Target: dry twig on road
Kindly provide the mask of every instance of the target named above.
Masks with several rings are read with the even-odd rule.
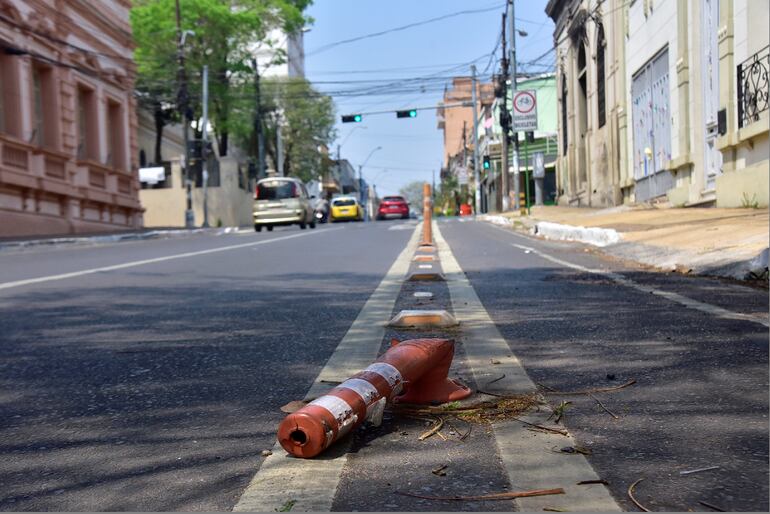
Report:
[[[633,494],[634,488],[635,490],[636,485],[646,479],[640,478],[632,484],[629,487],[627,491],[628,496],[635,505],[640,509],[645,512],[651,512],[647,508],[637,501]]]
[[[514,417],[510,419],[512,419],[520,422],[527,425],[544,431],[558,434],[566,436],[569,434],[566,430],[552,428],[528,422],[519,418]]]
[[[484,495],[468,496],[428,496],[402,491],[397,491],[398,494],[423,499],[442,501],[483,501],[506,500],[524,497],[551,495],[560,494],[565,494],[564,488],[556,488],[554,489],[544,489],[516,492],[507,492]]]
[[[437,434],[444,424],[444,419],[439,417],[437,420],[434,420],[435,423],[433,427],[418,437],[418,440],[422,441],[430,437],[435,434]]]
[[[618,416],[611,411],[597,398],[591,393],[587,393],[591,398],[595,400],[598,405],[606,412],[611,415],[614,419],[619,419],[619,416]]]
[[[492,384],[498,381],[503,379],[507,375],[503,374],[501,376],[489,381],[485,385],[485,387],[487,387]]]
[[[546,387],[547,391],[542,394],[565,395],[587,395],[593,393],[597,393],[610,392],[622,389],[630,386],[636,383],[636,379],[632,379],[627,382],[621,385],[612,387],[604,388],[597,388],[581,391],[556,391]]]
[[[725,510],[721,508],[711,504],[704,501],[699,501],[700,504],[719,512],[726,512]]]

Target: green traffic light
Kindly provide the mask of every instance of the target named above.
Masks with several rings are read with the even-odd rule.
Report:
[[[355,114],[353,115],[342,115],[341,120],[344,123],[357,122],[361,122],[362,120],[362,115],[360,114]]]
[[[417,111],[415,110],[410,110],[409,113],[409,117],[414,118],[417,116]]]

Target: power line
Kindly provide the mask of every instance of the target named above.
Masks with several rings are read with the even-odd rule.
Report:
[[[338,46],[366,39],[377,37],[391,33],[401,31],[450,18],[463,15],[487,12],[500,9],[500,5],[498,2],[494,7],[490,7],[476,10],[464,10],[417,22],[381,31],[339,41],[327,44],[307,53],[306,56],[311,56]]]
[[[431,64],[419,65],[407,67],[387,68],[363,70],[352,70],[318,71],[307,74],[314,75],[339,75],[354,74],[377,73],[381,73],[418,70],[426,68],[443,68],[449,66],[453,67],[466,65],[466,63],[445,63],[443,64]]]

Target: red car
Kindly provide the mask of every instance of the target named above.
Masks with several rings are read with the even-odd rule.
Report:
[[[409,219],[409,206],[403,196],[385,196],[382,200],[379,206],[377,214],[377,219],[380,220],[391,218],[396,218]]]

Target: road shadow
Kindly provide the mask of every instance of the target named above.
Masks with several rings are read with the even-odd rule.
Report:
[[[107,273],[99,286],[80,289],[40,288],[0,299],[0,457],[0,509],[101,511],[120,510],[230,510],[261,463],[261,451],[273,448],[276,427],[284,415],[279,406],[303,397],[382,276],[344,273],[275,274],[253,282],[225,274],[198,274],[190,286],[180,285],[171,277],[136,269],[123,276],[116,285]]]

